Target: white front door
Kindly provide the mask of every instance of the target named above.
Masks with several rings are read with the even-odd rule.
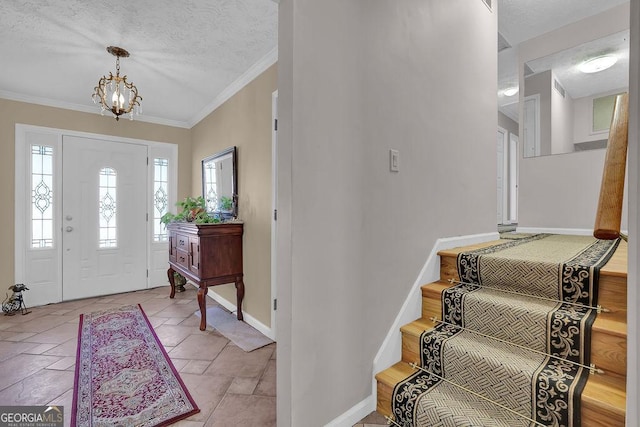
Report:
[[[147,146],[64,135],[63,142],[62,239],[62,300],[68,300],[142,289],[147,287],[147,153]]]

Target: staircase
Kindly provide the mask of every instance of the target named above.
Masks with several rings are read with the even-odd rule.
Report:
[[[583,427],[600,426],[612,427],[625,425],[626,335],[627,243],[622,241],[614,255],[600,271],[600,277],[597,303],[611,311],[598,314],[592,329],[591,350],[591,362],[606,373],[590,375],[581,397],[581,415]],[[395,385],[415,372],[410,363],[420,361],[419,350],[419,339],[422,332],[435,326],[430,319],[434,317],[442,319],[441,292],[452,285],[448,279],[459,280],[456,264],[456,258],[459,252],[478,249],[500,243],[500,240],[482,244],[440,251],[437,255],[441,256],[440,281],[422,286],[422,317],[402,327],[402,360],[389,368],[377,374],[377,411],[386,416],[391,416],[391,400]]]

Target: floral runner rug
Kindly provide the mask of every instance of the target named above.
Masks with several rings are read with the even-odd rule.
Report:
[[[580,425],[580,396],[589,372],[590,330],[596,315],[597,291],[598,272],[615,251],[619,241],[604,241],[585,236],[567,236],[540,234],[512,240],[490,247],[458,254],[457,262],[458,272],[462,283],[442,292],[442,323],[421,335],[421,369],[395,386],[392,403],[393,416],[398,424],[404,426],[557,426],[576,427]]]
[[[134,426],[147,427],[168,425],[199,412],[197,407],[160,342],[140,305],[119,308],[80,315],[79,333],[76,362],[71,426],[83,427],[114,426]]]

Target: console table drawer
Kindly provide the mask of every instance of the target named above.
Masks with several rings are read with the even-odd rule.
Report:
[[[189,256],[188,252],[180,249],[179,248],[176,252],[176,263],[182,267],[188,270],[189,268]]]
[[[188,251],[189,245],[189,237],[185,235],[181,234],[176,234],[176,245],[177,249],[182,249],[180,250]]]

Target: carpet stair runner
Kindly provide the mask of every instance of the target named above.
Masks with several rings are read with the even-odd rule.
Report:
[[[378,412],[390,416],[401,426],[500,426],[539,425],[509,411],[531,416],[532,377],[538,374],[546,358],[530,350],[546,351],[546,315],[557,303],[486,289],[475,290],[467,294],[452,290],[471,286],[449,283],[451,279],[459,282],[457,254],[506,243],[501,240],[470,247],[441,251],[441,281],[422,286],[422,318],[402,327],[402,361],[378,374]],[[577,369],[587,381],[582,392],[572,398],[558,421],[552,413],[546,418],[536,417],[540,425],[623,426],[625,417],[626,333],[626,242],[621,242],[612,258],[601,268],[596,302],[611,311],[597,315],[590,332],[584,330],[586,348],[591,352],[569,356],[579,363],[594,364],[605,373],[589,375],[587,369]],[[497,285],[513,288],[518,282],[526,283],[521,272]],[[434,323],[431,318],[443,319],[443,298],[446,317],[452,325]],[[467,386],[480,396],[452,385],[448,381]],[[463,295],[467,312],[461,315],[460,300],[457,296]],[[428,373],[416,370],[409,363],[416,363],[425,367]],[[516,271],[523,266],[518,263],[508,266],[507,271]],[[486,401],[481,396],[487,397],[510,410]],[[461,331],[458,326],[461,321],[469,330]],[[533,293],[546,293],[545,286]],[[534,239],[548,239],[549,236],[539,236]],[[531,285],[527,285],[527,293],[532,293]],[[444,380],[429,373],[441,374]],[[514,342],[522,347],[513,346],[507,342]],[[444,361],[440,367],[440,351]],[[523,317],[525,326],[520,323],[519,317]],[[533,267],[523,259],[529,269]],[[575,414],[570,416],[573,407]]]

